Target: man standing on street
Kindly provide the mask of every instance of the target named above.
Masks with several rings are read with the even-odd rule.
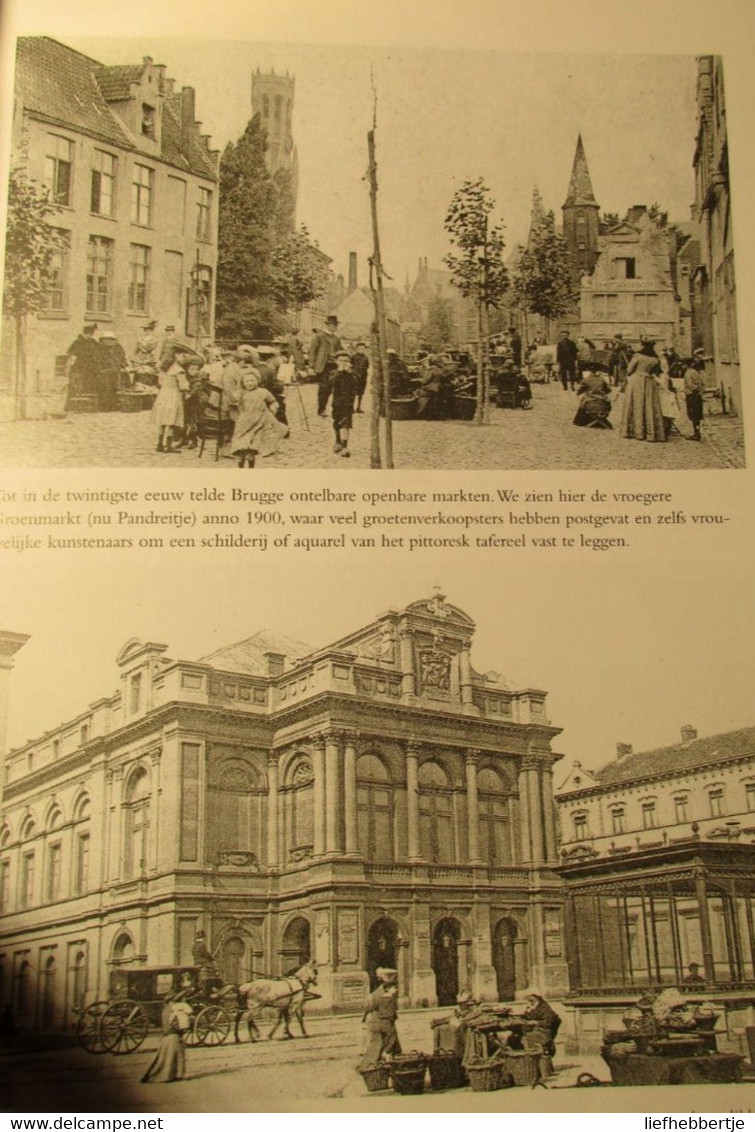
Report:
[[[571,384],[572,389],[576,386],[577,345],[571,337],[568,330],[564,330],[557,346],[557,360],[559,367],[559,376],[565,392]]]
[[[335,368],[335,354],[342,349],[341,341],[336,332],[338,320],[334,314],[326,317],[326,328],[316,332],[310,347],[309,358],[310,367],[316,378],[318,385],[317,407],[318,415],[322,417],[326,415],[326,410],[331,390],[331,379],[332,373]]]
[[[369,365],[366,343],[358,342],[356,346],[356,351],[351,357],[351,368],[354,375],[355,385],[355,398],[354,412],[362,413],[362,401],[366,388]]]

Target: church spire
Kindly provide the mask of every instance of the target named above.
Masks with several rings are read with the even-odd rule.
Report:
[[[566,199],[563,207],[587,205],[597,205],[594,195],[582,139],[580,133],[578,137],[575,155]]]
[[[532,203],[530,217],[530,224],[527,245],[530,246],[534,234],[542,225],[545,219],[545,211],[541,195],[536,185],[533,190]]]

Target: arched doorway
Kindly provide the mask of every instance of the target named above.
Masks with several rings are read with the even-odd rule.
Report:
[[[246,981],[250,977],[255,977],[246,971],[245,956],[245,945],[243,939],[235,935],[227,938],[223,941],[220,954],[219,969],[221,977],[226,983],[238,985]]]
[[[459,922],[451,918],[444,918],[438,923],[433,934],[433,965],[436,981],[436,992],[438,1005],[452,1005],[456,1003],[459,990],[458,949],[461,932]]]
[[[45,965],[43,975],[42,1000],[42,1029],[52,1029],[55,1021],[55,1014],[56,962],[54,957],[49,957]]]
[[[381,917],[372,924],[368,932],[367,947],[367,969],[370,981],[370,990],[374,990],[379,982],[375,973],[378,967],[398,968],[398,927],[396,923],[387,917]]]
[[[496,974],[498,1000],[503,1001],[514,1000],[517,984],[516,959],[516,943],[518,935],[518,926],[513,919],[505,917],[496,924],[493,940],[493,963]]]
[[[311,956],[311,937],[309,921],[300,915],[289,922],[284,932],[281,951],[281,961],[282,971],[284,975],[293,973],[310,960]]]

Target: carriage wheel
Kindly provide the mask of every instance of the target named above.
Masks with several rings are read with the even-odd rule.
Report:
[[[149,1029],[149,1021],[147,1015],[139,1004],[129,1000],[113,1002],[104,1012],[101,1023],[103,1050],[117,1054],[124,1054],[133,1052],[140,1046],[146,1037]]]
[[[99,1001],[90,1005],[80,1014],[76,1024],[76,1033],[79,1043],[88,1053],[100,1053],[105,1052],[103,1044],[101,1026],[101,1019],[108,1005],[107,1001]]]
[[[193,1029],[197,1044],[212,1046],[216,1046],[224,1043],[230,1031],[232,1020],[226,1009],[213,1005],[202,1008],[197,1016]]]

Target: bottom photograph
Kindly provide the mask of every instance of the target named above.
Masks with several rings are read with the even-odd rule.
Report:
[[[615,638],[608,620],[590,646],[568,638],[583,613],[564,611],[549,640],[532,640],[531,672],[542,660],[543,680],[518,683],[504,673],[523,615],[496,608],[478,660],[475,619],[438,587],[424,585],[413,598],[315,647],[287,634],[291,619],[191,658],[140,636],[112,642],[112,666],[94,699],[22,744],[12,743],[4,759],[0,827],[0,1100],[5,1109],[142,1107],[208,1111],[285,1110],[301,1099],[369,1107],[375,1094],[614,1086],[725,1084],[755,1079],[755,720],[706,732],[680,713],[695,703],[696,659],[658,688],[665,659],[647,676],[665,712],[656,724],[627,651],[593,670],[594,660]],[[0,703],[11,702],[35,636],[9,628],[0,631]],[[659,742],[606,744],[603,734],[633,728]],[[68,644],[60,640],[60,679],[72,681]],[[43,708],[30,703],[22,726],[31,728]],[[560,684],[552,719],[546,683]]]

